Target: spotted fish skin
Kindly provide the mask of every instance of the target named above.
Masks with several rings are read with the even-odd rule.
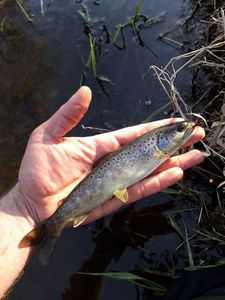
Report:
[[[63,214],[66,220],[72,219],[78,214],[83,215],[88,213],[93,209],[103,203],[108,199],[112,198],[114,192],[121,188],[126,188],[131,185],[147,176],[151,172],[159,165],[160,161],[165,161],[168,157],[168,156],[162,159],[152,155],[158,149],[154,142],[157,138],[155,133],[150,135],[149,133],[132,143],[122,148],[106,159],[81,182],[70,194],[67,198],[66,205],[65,204],[59,209],[54,217],[60,219]]]
[[[164,162],[186,142],[191,136],[194,130],[195,123],[191,122],[177,122],[170,125],[164,126],[144,134],[130,143],[122,147],[118,150],[112,153],[97,166],[90,174],[86,176],[68,196],[62,206],[59,207],[55,213],[38,227],[32,231],[21,241],[20,246],[23,247],[35,245],[39,245],[39,257],[43,264],[47,262],[49,257],[53,250],[55,242],[60,235],[63,229],[67,223],[72,222],[77,226],[83,222],[88,213],[109,199],[113,197],[114,193],[119,190],[123,190],[149,175]]]

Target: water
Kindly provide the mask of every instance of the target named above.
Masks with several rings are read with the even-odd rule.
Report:
[[[30,132],[68,99],[79,86],[82,72],[89,53],[89,43],[88,38],[83,32],[82,21],[76,11],[81,9],[81,5],[72,1],[53,1],[46,9],[45,15],[41,16],[39,1],[27,2],[28,12],[33,13],[33,26],[29,24],[24,16],[15,4],[9,5],[0,12],[2,21],[1,48],[1,70],[0,74],[1,84],[0,90],[1,108],[1,142],[2,160],[1,192],[16,178],[15,166],[17,169]],[[164,21],[143,31],[143,40],[159,57],[154,56],[145,48],[136,46],[136,41],[129,28],[125,31],[126,45],[126,51],[120,51],[110,44],[103,45],[101,60],[98,64],[99,73],[108,77],[115,84],[111,85],[105,83],[105,88],[110,97],[111,101],[101,93],[101,89],[91,75],[91,72],[87,72],[87,83],[93,90],[93,102],[88,114],[83,122],[86,125],[101,127],[119,128],[129,124],[136,124],[157,108],[167,102],[166,95],[159,87],[156,79],[150,74],[143,81],[142,76],[153,63],[160,66],[165,64],[170,57],[177,55],[181,52],[157,40],[159,33],[177,28],[176,23],[182,13],[183,2],[175,0],[168,8],[167,1],[160,0],[155,4],[151,1],[144,3],[143,10],[147,16],[153,17],[165,11],[167,13]],[[103,2],[98,7],[90,1],[86,3],[94,23],[93,30],[96,35],[102,25],[106,23],[108,29],[113,36],[115,24],[126,22],[128,16],[134,13],[135,1],[121,1],[116,4],[110,4]],[[87,134],[78,130],[78,134]]]
[[[171,31],[170,37],[182,41],[182,31],[177,23],[184,15],[190,5],[188,1],[170,1],[169,6],[167,0],[145,1],[142,12],[152,18],[166,11],[166,14],[162,21],[141,32],[143,40],[151,50],[137,45],[137,41],[130,28],[125,29],[126,50],[119,50],[111,44],[102,44],[101,54],[97,63],[98,73],[110,79],[112,84],[104,83],[105,94],[93,76],[90,70],[85,69],[84,63],[89,55],[89,40],[84,31],[84,26],[77,12],[83,8],[87,8],[93,22],[92,27],[94,37],[98,36],[104,23],[112,38],[116,24],[125,23],[128,16],[133,15],[136,1],[101,1],[99,6],[92,1],[50,1],[42,16],[39,1],[32,0],[25,3],[28,12],[33,15],[33,24],[29,24],[25,17],[14,3],[7,4],[0,11],[1,24],[0,63],[1,67],[0,76],[1,83],[0,92],[1,139],[0,143],[1,151],[0,165],[2,171],[0,177],[0,189],[3,193],[16,179],[19,166],[30,133],[39,124],[45,120],[70,97],[79,86],[82,72],[86,70],[86,78],[85,83],[91,87],[93,92],[93,99],[90,109],[82,122],[84,126],[92,126],[110,129],[115,129],[140,122],[158,108],[167,103],[168,99],[151,72],[143,78],[150,65],[163,66],[172,57],[181,53],[181,49],[177,44],[168,45],[157,38],[160,33]],[[31,299],[37,300],[52,299],[102,299],[136,299],[138,293],[136,287],[130,283],[107,279],[79,276],[74,273],[80,270],[90,272],[103,272],[107,270],[130,271],[138,265],[146,266],[143,252],[145,248],[152,260],[157,259],[168,265],[167,259],[162,253],[174,249],[179,239],[171,230],[167,223],[165,215],[178,204],[172,197],[159,194],[123,210],[88,227],[64,231],[51,261],[46,267],[42,267],[36,259],[32,258],[26,268],[22,278],[9,298],[10,300]],[[78,126],[70,135],[87,135],[93,133]],[[180,88],[184,87],[184,79],[180,78]],[[167,116],[166,112],[158,118]]]

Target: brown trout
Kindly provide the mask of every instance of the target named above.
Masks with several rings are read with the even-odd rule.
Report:
[[[127,190],[127,188],[149,175],[181,147],[191,137],[197,123],[193,122],[180,121],[169,125],[163,126],[144,134],[118,150],[110,154],[88,175],[77,185],[67,197],[62,205],[56,210],[54,214],[25,236],[20,243],[19,247],[37,246],[39,251],[39,258],[42,264],[46,264],[54,249],[56,241],[59,237],[66,224],[73,222],[74,227],[79,226],[86,218],[89,213],[95,208],[114,196],[124,202],[128,201],[129,196]]]

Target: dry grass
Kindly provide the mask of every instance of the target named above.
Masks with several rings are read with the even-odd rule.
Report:
[[[223,9],[218,9],[214,13],[208,22],[207,45],[193,51],[178,56],[171,59],[165,67],[161,69],[156,66],[151,66],[150,69],[153,69],[160,83],[174,106],[174,112],[178,112],[183,118],[188,118],[197,104],[203,99],[204,95],[199,99],[190,107],[183,99],[176,87],[176,80],[179,73],[187,68],[191,68],[195,71],[201,68],[205,70],[209,77],[213,77],[216,81],[216,85],[218,89],[216,95],[211,99],[209,99],[201,114],[207,121],[209,127],[205,129],[207,134],[204,143],[205,148],[210,152],[212,156],[216,156],[224,165],[225,161],[225,80],[225,13]]]
[[[201,196],[200,206],[201,206],[198,228],[201,228],[201,232],[207,233],[209,240],[213,240],[215,236],[215,232],[225,237],[225,224],[223,221],[220,229],[213,226],[215,220],[224,220],[225,214],[225,179],[224,181],[225,173],[225,12],[223,7],[214,11],[209,20],[203,22],[207,24],[208,30],[206,37],[206,42],[204,46],[171,59],[165,67],[161,68],[154,66],[150,67],[155,73],[160,83],[173,105],[174,111],[184,118],[189,119],[191,114],[195,115],[195,113],[201,114],[207,123],[206,129],[206,137],[202,143],[206,150],[210,155],[208,158],[210,165],[213,166],[212,170],[207,167],[198,167],[196,170],[207,177],[216,182],[215,189],[217,197],[217,202],[214,207],[208,208],[205,204],[204,195],[196,190],[197,196]],[[182,97],[176,87],[176,80],[182,71],[185,71],[187,68],[190,69],[195,73],[202,71],[210,78],[210,93],[207,91],[198,99],[192,105],[188,105]],[[195,110],[204,99],[201,112]],[[207,222],[202,221],[202,214]],[[202,86],[202,90],[206,90]]]

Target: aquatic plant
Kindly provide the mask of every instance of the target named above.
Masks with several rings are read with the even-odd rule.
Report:
[[[204,46],[196,47],[196,49],[192,50],[171,59],[165,67],[151,66],[149,69],[154,71],[162,87],[165,91],[171,102],[153,112],[145,121],[151,121],[159,114],[170,106],[173,106],[175,112],[179,115],[185,118],[190,118],[191,114],[199,113],[198,108],[202,101],[206,104],[200,112],[206,120],[208,125],[205,129],[206,131],[206,137],[202,144],[207,154],[207,161],[215,167],[215,173],[204,166],[194,168],[193,171],[202,176],[211,185],[206,188],[194,189],[184,182],[162,192],[180,196],[184,201],[188,201],[194,205],[186,209],[174,210],[168,214],[168,222],[181,241],[180,243],[171,255],[171,269],[168,274],[178,275],[182,274],[182,270],[177,267],[173,257],[177,257],[181,251],[186,257],[186,265],[183,270],[192,271],[217,267],[225,264],[224,254],[225,236],[225,205],[224,200],[225,188],[225,145],[224,141],[225,133],[225,106],[224,102],[225,86],[225,70],[224,66],[225,60],[225,20],[224,5],[216,9],[207,21],[208,27],[208,36],[204,36],[207,42]],[[193,74],[202,70],[212,79],[213,84],[191,105],[184,99],[176,87],[176,81],[181,72],[187,69],[192,70]],[[195,220],[195,224],[189,229],[180,216],[184,216],[190,212]],[[123,25],[117,24],[113,40],[114,45],[118,40],[120,35],[124,41]],[[183,20],[180,25],[183,26],[189,22],[199,7],[199,2],[196,2],[188,17]],[[210,190],[214,191],[217,197],[217,203],[209,205],[205,194],[210,194]],[[220,254],[211,258],[208,253],[208,259],[204,259],[204,253],[207,253],[210,247],[215,247]],[[115,278],[111,273],[103,273],[103,275]],[[130,24],[133,28],[133,31],[136,35],[133,20]],[[158,271],[150,269],[153,273]],[[122,278],[124,273],[120,273]],[[140,11],[138,10],[136,17]],[[120,47],[124,48],[124,44]]]
[[[208,204],[205,198],[205,189],[199,192],[194,190],[190,185],[184,182],[162,192],[181,197],[185,203],[186,200],[194,205],[186,209],[170,211],[167,217],[168,223],[173,231],[180,239],[180,245],[170,254],[171,258],[167,276],[179,276],[184,270],[177,266],[175,261],[180,252],[184,255],[183,259],[186,263],[185,270],[195,271],[199,269],[210,268],[224,264],[224,260],[218,255],[213,263],[197,255],[195,250],[200,244],[205,254],[212,245],[217,249],[223,249],[225,238],[224,225],[225,221],[224,198],[224,148],[224,126],[225,122],[224,99],[224,72],[225,54],[224,45],[225,23],[224,10],[220,8],[214,11],[212,16],[207,21],[209,31],[205,45],[195,49],[172,59],[164,68],[152,67],[154,71],[166,92],[170,102],[151,113],[144,121],[149,122],[153,120],[168,108],[173,107],[175,112],[185,117],[188,113],[199,112],[199,104],[206,103],[201,111],[210,126],[206,128],[207,134],[204,144],[207,150],[213,155],[207,159],[217,168],[215,172],[203,166],[195,168],[195,172],[206,180],[206,185],[213,184],[217,203],[213,206]],[[188,104],[176,87],[176,78],[188,67],[198,74],[202,70],[206,71],[208,75],[212,77],[212,83],[192,105]],[[81,10],[79,14],[84,24],[85,33],[89,43],[89,52],[84,67],[92,72],[93,77],[101,83],[111,83],[111,80],[104,76],[98,74],[98,65],[100,56],[98,50],[104,47],[105,43],[99,44],[99,32],[96,33],[95,22],[87,11]],[[136,4],[134,15],[130,17],[127,23],[116,25],[113,37],[110,41],[121,49],[125,48],[125,27],[141,42],[140,33],[142,29],[147,28],[156,22],[160,22],[165,15],[165,12],[152,19],[141,15],[143,1]],[[95,276],[104,276],[116,279],[126,280],[143,287],[161,293],[165,292],[166,287],[148,279],[148,273],[140,276],[133,271],[120,273],[116,272],[93,274]],[[180,216],[188,212],[194,217],[197,223],[191,228],[187,227]],[[198,0],[188,16],[180,22],[180,26],[186,26],[196,12],[200,2]],[[170,41],[186,50],[184,45],[162,34],[160,39]],[[158,272],[157,265],[149,262],[149,269],[144,271],[154,274]],[[29,21],[29,16],[24,7],[20,7],[21,2],[17,1],[19,8]],[[148,253],[148,249],[143,247],[140,251]],[[82,76],[81,85],[84,81],[85,71]],[[43,0],[42,5],[42,12],[44,12]],[[118,42],[121,37],[122,45]],[[141,236],[141,233],[134,233],[137,235]]]
[[[90,50],[90,54],[92,65],[92,69],[93,75],[96,79],[97,75],[97,67],[96,63],[95,52],[92,38],[91,34],[89,34]]]
[[[32,22],[32,20],[28,13],[26,11],[24,7],[19,0],[15,0],[18,6],[22,12],[25,16],[28,21],[31,22]]]
[[[131,28],[132,32],[134,36],[137,40],[137,44],[141,46],[142,47],[144,47],[149,51],[156,57],[157,57],[157,55],[144,41],[141,36],[141,30],[151,27],[152,25],[162,21],[166,15],[166,11],[153,18],[149,18],[149,17],[143,14],[141,14],[141,10],[144,3],[144,0],[141,1],[137,3],[136,2],[135,8],[134,15],[128,18],[126,22],[122,24],[118,24],[115,26],[115,30],[112,41],[113,45],[119,49],[119,50],[123,50],[126,49],[126,45],[125,36],[124,32],[125,28]],[[120,45],[118,41],[121,35],[122,44]]]
[[[148,289],[157,293],[165,293],[167,289],[168,288],[166,288],[160,284],[148,279],[130,272],[113,272],[91,273],[77,272],[77,274],[87,275],[92,276],[102,276],[107,277],[113,279],[122,280],[130,282],[135,284],[141,287]]]
[[[157,58],[157,55],[144,41],[141,36],[141,31],[144,29],[151,27],[151,26],[160,22],[165,18],[166,12],[163,12],[157,16],[151,18],[141,13],[142,7],[144,3],[144,0],[140,0],[142,1],[136,3],[133,15],[123,24],[116,24],[115,29],[112,39],[105,23],[99,27],[97,31],[95,28],[95,24],[99,21],[91,17],[88,9],[85,4],[81,4],[81,8],[78,10],[78,14],[81,19],[83,23],[84,29],[84,33],[88,36],[89,40],[89,45],[90,51],[88,57],[85,61],[85,66],[80,79],[80,85],[83,85],[85,83],[87,72],[91,68],[93,76],[98,83],[103,93],[110,99],[110,97],[104,85],[105,84],[113,84],[112,80],[106,76],[102,74],[98,74],[97,69],[100,62],[101,56],[102,51],[106,45],[111,43],[120,50],[126,49],[125,33],[124,32],[125,28],[130,28],[133,35],[137,40],[137,46],[139,45],[145,48],[149,51]],[[122,45],[118,45],[118,41],[121,35],[122,41]],[[154,114],[152,118],[158,115],[160,111]]]

